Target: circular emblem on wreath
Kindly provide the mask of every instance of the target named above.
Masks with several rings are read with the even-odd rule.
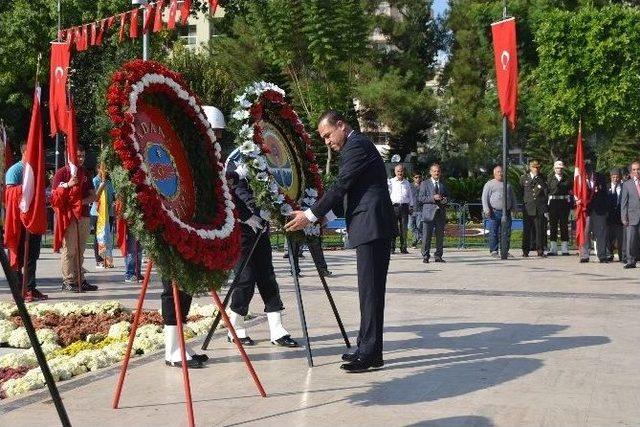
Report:
[[[312,146],[312,141],[297,114],[285,99],[285,92],[273,83],[259,82],[247,87],[242,95],[237,97],[238,107],[234,110],[232,123],[238,130],[236,142],[239,149],[233,160],[237,165],[245,171],[251,187],[261,208],[261,216],[281,227],[286,223],[288,214],[292,211],[311,207],[323,193],[322,182]],[[304,230],[307,235],[319,235],[321,228],[317,225],[311,225]]]
[[[179,75],[156,62],[135,60],[126,64],[114,75],[108,93],[108,113],[114,125],[112,132],[113,146],[107,149],[105,155],[119,197],[123,199],[124,215],[128,223],[165,276],[174,279],[186,291],[194,293],[221,286],[239,256],[239,230],[236,226],[235,208],[223,172],[220,156],[221,148],[208,122],[199,100],[189,91]]]

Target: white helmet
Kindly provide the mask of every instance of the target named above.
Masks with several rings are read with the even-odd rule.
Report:
[[[225,129],[226,125],[223,113],[217,108],[213,106],[203,106],[203,109],[212,128],[215,129]]]

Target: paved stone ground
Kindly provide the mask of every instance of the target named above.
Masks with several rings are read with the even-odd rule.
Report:
[[[205,369],[190,371],[198,426],[273,425],[410,425],[450,427],[465,426],[640,426],[640,330],[638,316],[640,305],[640,270],[623,270],[620,264],[578,264],[576,257],[514,259],[503,261],[492,259],[483,251],[447,251],[448,264],[422,264],[415,250],[410,255],[393,255],[388,282],[385,341],[385,370],[364,374],[345,374],[339,370],[339,355],[345,350],[319,281],[309,274],[301,280],[316,367],[308,370],[304,351],[274,348],[268,341],[267,325],[258,297],[251,308],[258,316],[250,333],[259,343],[248,351],[270,397],[261,399],[236,351],[219,336],[208,353],[212,359]],[[110,409],[117,368],[58,384],[74,426],[170,426],[187,425],[180,370],[165,368],[159,355],[136,360],[127,378],[120,410]],[[122,283],[122,269],[89,275],[91,281],[101,286],[101,292],[77,296],[56,292],[57,258],[48,251],[40,264],[41,287],[56,299],[120,299],[132,307],[139,287]],[[351,338],[355,339],[359,317],[358,311],[354,251],[329,252],[328,261],[336,275],[329,282]],[[0,402],[0,426],[55,426],[55,410],[45,390],[22,398]],[[297,339],[301,334],[292,282],[281,254],[276,253],[276,265],[286,307],[285,324]],[[159,306],[159,283],[155,280],[147,307]],[[303,272],[312,272],[308,258],[303,263]],[[6,299],[9,293],[3,288],[0,298]]]

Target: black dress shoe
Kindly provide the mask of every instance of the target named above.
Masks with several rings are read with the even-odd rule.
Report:
[[[350,353],[344,353],[341,358],[342,358],[343,361],[348,362],[352,362],[357,360],[359,356],[359,354],[356,350],[356,352]]]
[[[423,261],[422,262],[426,264],[430,263],[429,262],[429,258],[423,258]]]
[[[529,256],[528,252],[523,252],[522,257],[529,257]]]
[[[446,263],[446,262],[443,258],[439,257],[436,257],[435,260],[436,263]]]
[[[296,341],[291,338],[290,335],[286,335],[272,342],[273,345],[277,345],[279,346],[291,348],[298,347],[299,345]]]
[[[194,354],[190,356],[192,357],[192,359],[200,362],[203,363],[207,362],[209,359],[208,355],[204,354]]]
[[[187,361],[187,367],[190,369],[198,369],[203,367],[203,363],[200,361],[193,358]],[[182,362],[180,361],[175,362],[169,361],[165,361],[166,366],[181,368],[182,366]]]
[[[82,283],[82,290],[85,291],[96,291],[98,290],[98,286],[96,285],[89,284],[85,279]]]
[[[349,363],[342,364],[340,368],[348,373],[360,373],[379,369],[383,367],[384,363],[382,359],[377,360],[373,361],[367,361],[359,358]]]
[[[538,257],[545,258],[548,256],[543,252],[538,252]]]
[[[408,254],[410,253],[406,250],[401,250],[401,254]]]
[[[255,341],[253,341],[249,336],[243,338],[239,338],[240,342],[243,346],[251,346],[255,345]],[[234,341],[231,337],[227,336],[227,340],[230,344],[233,340]]]
[[[607,258],[605,259],[599,259],[599,262],[602,263],[610,263],[609,259]]]
[[[636,264],[635,263],[633,264],[626,264],[622,267],[625,269],[627,269],[636,268]]]
[[[580,261],[580,263],[587,263],[589,262],[589,258],[581,258]]]

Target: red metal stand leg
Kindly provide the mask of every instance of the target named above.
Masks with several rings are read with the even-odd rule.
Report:
[[[233,338],[233,341],[238,349],[259,391],[262,397],[267,397],[266,393],[258,377],[250,360],[237,336],[235,329],[232,325],[226,312],[225,308],[220,299],[216,291],[212,289],[212,296],[219,311]]]
[[[121,394],[132,349],[133,344],[141,316],[143,304],[150,278],[153,263],[150,259],[149,263],[148,263],[137,304],[136,310],[130,333],[128,344],[125,356],[123,360],[119,378],[112,406],[113,409],[118,409]]]
[[[173,285],[173,293],[177,327],[178,331],[181,355],[183,379],[186,401],[189,426],[194,427],[195,426],[193,406],[191,392],[189,374],[186,357],[186,347],[184,338],[182,318],[183,319],[180,303],[180,298],[176,282],[174,280]]]

